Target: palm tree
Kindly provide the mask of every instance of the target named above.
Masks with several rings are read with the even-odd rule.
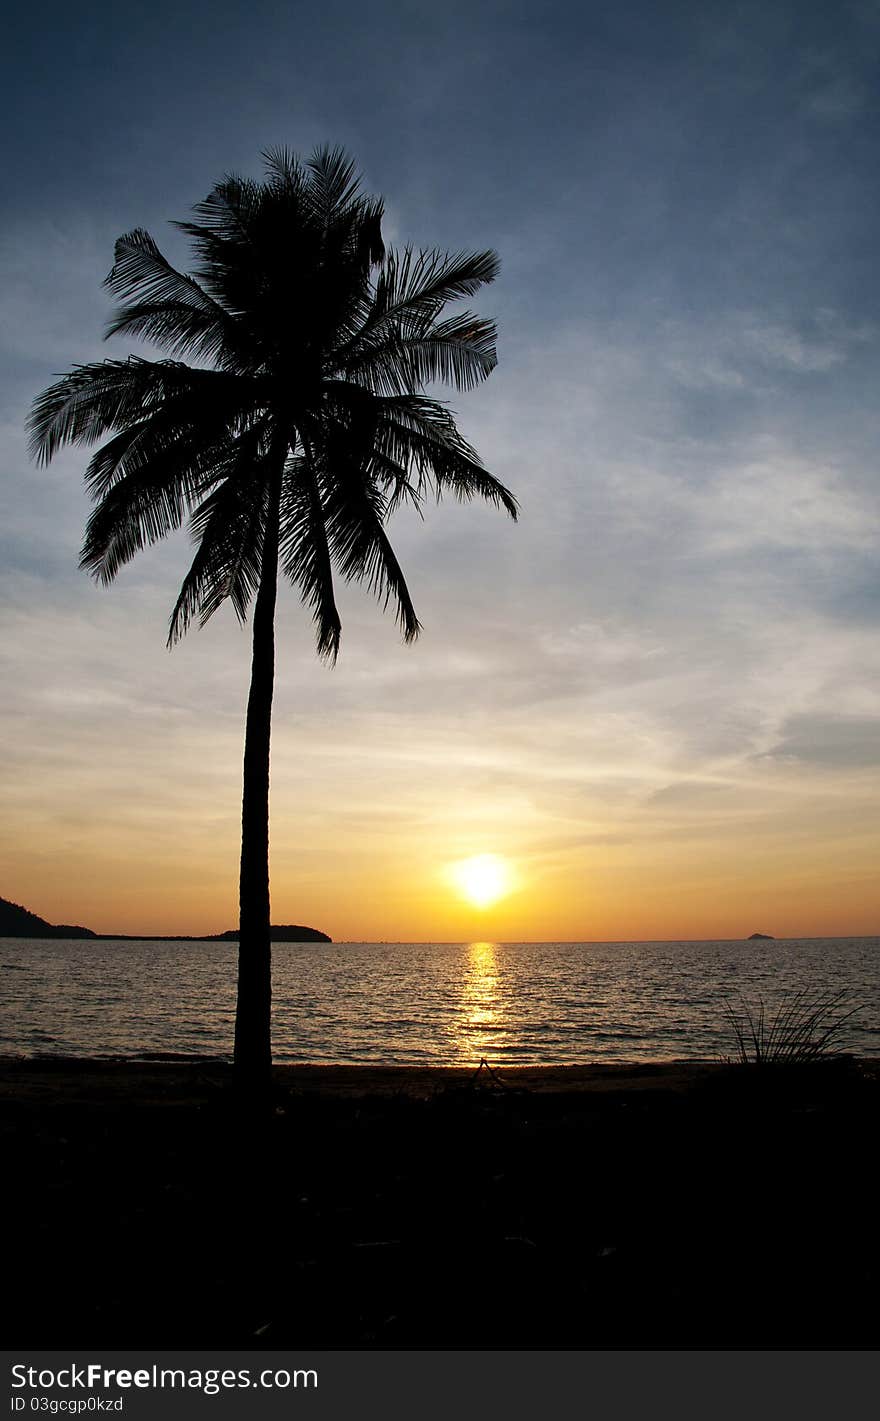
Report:
[[[251,1083],[266,1081],[271,1065],[271,959],[268,856],[270,727],[274,677],[274,619],[279,566],[313,613],[319,656],[334,662],[342,626],[334,598],[334,574],[365,583],[385,607],[391,602],[406,642],[421,628],[385,526],[393,510],[407,501],[420,510],[428,494],[487,499],[516,518],[516,501],[461,437],[450,409],[424,392],[436,380],[467,390],[486,378],[496,364],[494,324],[467,311],[444,315],[447,303],[469,296],[494,278],[499,265],[495,253],[385,252],[381,236],[382,201],[363,196],[353,164],[341,150],[321,149],[306,164],[284,149],[268,152],[264,182],[227,177],[194,210],[196,220],[175,224],[191,239],[198,262],[192,276],[175,270],[146,231],[134,230],[119,240],[106,285],[121,301],[106,334],[142,336],[167,353],[167,359],[112,359],[75,367],[35,401],[29,423],[33,454],[47,463],[63,445],[101,443],[84,474],[95,506],[87,525],[80,564],[107,585],[136,553],[189,520],[196,551],[171,615],[168,645],[176,643],[196,616],[203,625],[228,598],[241,622],[254,603],[252,668],[244,750],[238,992],[234,1057],[238,1075]]]

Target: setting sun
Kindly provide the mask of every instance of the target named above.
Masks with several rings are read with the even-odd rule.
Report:
[[[481,854],[452,864],[451,875],[460,893],[477,907],[487,907],[509,892],[511,885],[511,873],[508,865],[500,856],[492,854]]]

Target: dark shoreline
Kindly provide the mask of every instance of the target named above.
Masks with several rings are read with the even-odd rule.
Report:
[[[238,930],[227,930],[218,934],[180,935],[99,933],[89,929],[47,925],[44,930],[25,933],[0,933],[0,938],[22,942],[35,941],[96,942],[105,941],[136,942],[201,942],[236,943],[240,940]],[[271,940],[273,944],[297,943],[319,943],[332,944],[332,937],[314,929],[301,929],[294,935],[285,935],[289,931],[283,928],[273,929]]]
[[[277,1067],[272,1104],[259,1114],[241,1108],[224,1062],[28,1059],[0,1060],[0,1144],[4,1149],[3,1200],[7,1239],[6,1345],[35,1347],[626,1348],[865,1348],[877,1345],[877,1283],[880,1267],[873,1159],[880,1085],[880,1062],[846,1059],[799,1071],[754,1073],[705,1061],[484,1071],[367,1067]]]
[[[396,1095],[427,1098],[445,1089],[468,1086],[550,1093],[580,1091],[653,1090],[685,1090],[729,1068],[716,1060],[673,1059],[641,1062],[604,1062],[552,1065],[424,1066],[333,1063],[275,1064],[272,1077],[278,1090],[321,1095]],[[53,1079],[59,1092],[67,1093],[88,1082],[98,1104],[107,1089],[138,1094],[149,1080],[163,1076],[171,1086],[183,1086],[191,1079],[204,1079],[213,1074],[217,1084],[231,1079],[231,1062],[219,1057],[157,1052],[130,1056],[69,1057],[46,1055],[0,1057],[0,1099]]]

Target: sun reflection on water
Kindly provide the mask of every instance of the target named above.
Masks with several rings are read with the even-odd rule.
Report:
[[[497,945],[490,942],[469,943],[462,981],[462,1009],[459,1046],[462,1054],[474,1061],[491,1054],[505,1028],[505,1015],[499,986],[498,953]]]

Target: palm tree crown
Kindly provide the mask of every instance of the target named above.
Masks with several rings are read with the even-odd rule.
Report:
[[[391,603],[406,641],[420,631],[409,590],[386,533],[388,517],[404,501],[421,508],[428,494],[485,499],[516,517],[516,501],[461,436],[449,407],[424,392],[436,380],[467,390],[487,377],[496,363],[494,324],[465,311],[443,312],[494,279],[499,265],[493,252],[385,251],[381,235],[382,201],[363,196],[353,164],[341,150],[322,149],[304,164],[286,150],[270,151],[263,182],[227,176],[179,227],[193,243],[197,263],[192,276],[175,270],[146,231],[136,229],[119,239],[106,285],[121,301],[106,334],[141,336],[167,353],[167,359],[113,359],[75,367],[35,400],[29,423],[32,452],[46,462],[65,444],[99,444],[85,471],[95,506],[87,525],[80,564],[105,584],[140,550],[189,521],[196,551],[172,612],[168,637],[172,645],[196,618],[203,624],[227,598],[242,621],[254,602],[252,673],[245,738],[236,1063],[253,1076],[266,1075],[271,1060],[268,853],[269,742],[274,672],[274,618],[278,569],[295,585],[314,618],[319,655],[335,660],[342,628],[334,596],[334,574],[366,584],[385,606]]]
[[[204,623],[227,597],[242,620],[259,585],[267,519],[278,517],[280,566],[314,613],[319,653],[335,658],[342,629],[332,593],[334,568],[346,579],[363,580],[385,602],[392,601],[406,640],[420,630],[410,595],[384,529],[390,512],[404,500],[420,507],[428,491],[488,499],[516,517],[516,503],[460,435],[450,410],[423,390],[438,379],[466,390],[485,378],[496,364],[494,324],[465,311],[442,318],[446,303],[472,294],[498,272],[495,253],[384,252],[380,231],[382,203],[362,197],[352,163],[338,150],[321,150],[304,166],[283,149],[267,155],[267,179],[262,184],[230,176],[197,206],[195,221],[176,224],[191,237],[199,261],[193,276],[172,268],[148,233],[138,229],[119,239],[107,287],[123,300],[106,333],[142,336],[168,352],[168,360],[108,360],[77,367],[36,400],[30,422],[33,453],[47,462],[63,444],[105,441],[88,464],[86,482],[97,505],[88,524],[80,563],[105,584],[143,547],[190,520],[197,551],[172,613],[168,642],[178,640],[195,616]]]

